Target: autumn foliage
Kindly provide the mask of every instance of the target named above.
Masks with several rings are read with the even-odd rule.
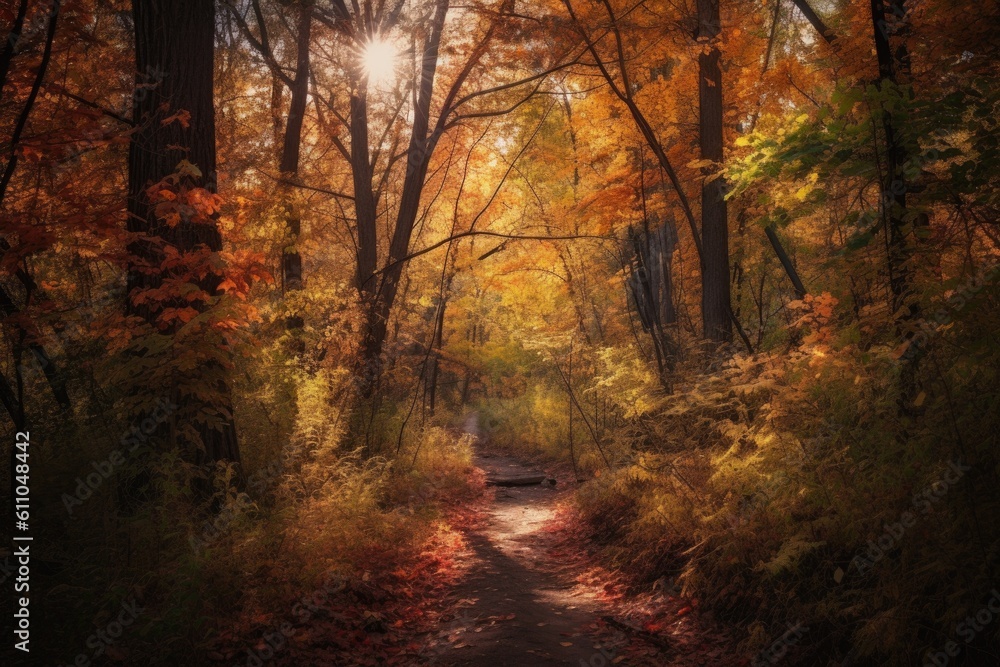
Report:
[[[438,598],[455,582],[483,493],[472,450],[487,446],[572,469],[573,503],[560,515],[562,535],[587,544],[569,558],[614,578],[623,614],[643,603],[646,632],[664,636],[689,599],[726,630],[727,657],[748,663],[796,621],[812,628],[786,659],[791,664],[923,665],[992,594],[1000,555],[998,468],[1000,329],[1000,117],[998,4],[968,0],[792,0],[365,2],[16,0],[0,6],[0,395],[5,443],[25,429],[32,433],[40,602],[51,619],[38,656],[68,665],[107,612],[134,598],[147,612],[101,659],[124,664],[212,664],[242,660],[286,620],[300,631],[273,658],[280,664],[423,664],[422,639],[442,618]],[[996,624],[961,640],[961,665],[996,664]],[[294,604],[316,590],[326,597],[304,620]],[[116,461],[95,486],[84,483],[106,461]],[[654,605],[669,580],[672,602]]]

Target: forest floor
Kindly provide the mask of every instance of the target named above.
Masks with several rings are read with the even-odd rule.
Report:
[[[454,617],[445,623],[431,643],[432,661],[437,664],[468,667],[540,665],[590,664],[591,657],[602,654],[589,631],[599,617],[600,606],[594,595],[577,587],[568,577],[560,576],[554,562],[546,555],[554,537],[544,529],[555,518],[557,501],[561,493],[546,485],[495,487],[495,499],[486,510],[484,525],[468,534],[469,558],[465,565],[468,569],[453,593]],[[513,475],[537,472],[508,457],[479,455],[474,463],[488,475]],[[606,650],[612,654],[616,648],[610,645]]]
[[[220,648],[213,659],[253,667],[269,662],[275,667],[367,666],[372,665],[463,667],[547,667],[555,665],[653,667],[732,667],[749,664],[732,649],[736,643],[671,582],[633,583],[600,565],[599,551],[573,510],[574,478],[567,466],[544,466],[544,475],[557,483],[514,487],[487,486],[483,495],[453,505],[442,519],[437,536],[420,552],[390,566],[373,553],[363,577],[334,587],[330,596],[311,593],[301,598],[311,614],[257,617],[252,628],[228,633],[230,648],[244,642],[244,649]],[[543,469],[503,454],[479,449],[471,479],[482,488],[482,477],[525,475]],[[271,653],[262,638],[247,647],[247,637],[258,637],[284,620],[291,620],[291,639]]]
[[[592,546],[584,542],[567,506],[573,481],[567,471],[558,471],[558,484],[491,488],[492,502],[486,507],[484,520],[467,534],[468,557],[463,564],[465,571],[448,597],[453,610],[443,615],[440,629],[430,638],[425,654],[431,663],[456,667],[494,667],[574,665],[713,665],[736,664],[726,647],[732,644],[720,633],[713,631],[690,602],[663,589],[650,595],[638,594],[591,560]],[[488,477],[521,475],[539,471],[506,455],[480,452],[474,462]]]

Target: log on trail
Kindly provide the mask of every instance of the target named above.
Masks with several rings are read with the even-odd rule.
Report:
[[[525,474],[512,474],[508,475],[500,474],[493,474],[488,476],[486,481],[488,485],[504,487],[527,486],[540,484],[547,480],[547,476],[543,474]]]

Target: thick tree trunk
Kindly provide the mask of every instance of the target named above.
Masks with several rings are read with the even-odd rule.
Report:
[[[213,0],[135,0],[132,7],[135,35],[137,83],[144,94],[135,96],[134,113],[138,125],[130,143],[128,191],[128,231],[137,236],[129,247],[131,257],[128,275],[128,310],[156,326],[162,305],[135,304],[132,299],[137,292],[157,288],[171,275],[161,267],[165,249],[171,247],[182,255],[204,247],[216,253],[222,249],[221,235],[213,217],[209,223],[183,219],[171,226],[158,219],[146,188],[175,172],[182,159],[196,166],[201,175],[189,171],[185,185],[215,190],[216,154],[213,96],[213,72],[215,13]],[[215,397],[212,404],[174,387],[161,388],[181,405],[175,419],[185,415],[215,414],[213,425],[196,418],[185,428],[170,428],[171,433],[193,431],[202,442],[191,442],[187,436],[176,435],[176,444],[190,452],[196,464],[209,464],[219,461],[239,462],[240,457],[230,395],[222,367],[208,363],[201,370]],[[211,274],[200,280],[197,286],[212,295],[217,294],[220,276]],[[160,122],[183,109],[191,115],[187,121]]]
[[[702,306],[704,334],[710,341],[725,342],[732,340],[729,269],[727,204],[725,200],[726,184],[724,178],[716,177],[702,185],[702,233],[703,255]],[[721,32],[718,0],[698,0],[699,26],[697,38],[704,48],[699,56],[699,113],[701,158],[716,164],[706,170],[706,176],[720,169],[723,158],[723,124],[721,54],[714,41]]]

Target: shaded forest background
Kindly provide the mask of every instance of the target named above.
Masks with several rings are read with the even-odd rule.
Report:
[[[1000,584],[998,331],[1000,326],[999,4],[990,0],[557,0],[539,2],[275,0],[16,0],[0,6],[0,225],[0,399],[11,474],[16,470],[15,432],[30,431],[37,641],[28,664],[70,664],[81,653],[97,664],[214,664],[278,626],[306,591],[322,591],[348,610],[330,622],[374,664],[420,662],[407,634],[461,535],[457,511],[483,492],[471,462],[473,442],[570,467],[576,480],[573,517],[596,557],[642,592],[668,584],[735,632],[734,657],[753,656],[796,621],[811,628],[794,655],[798,664],[922,665],[955,641],[953,664],[996,665],[1000,624],[960,625],[988,604]],[[122,609],[141,608],[125,635],[95,652],[88,639]]]

